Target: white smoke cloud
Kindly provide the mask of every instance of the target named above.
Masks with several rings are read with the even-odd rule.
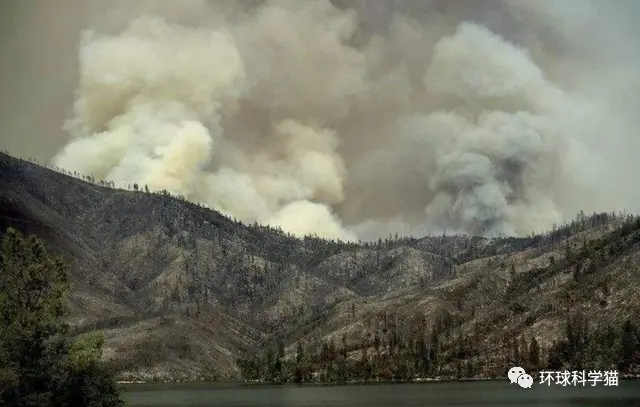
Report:
[[[598,58],[580,38],[585,22],[599,18],[590,2],[574,3],[579,12],[548,1],[522,2],[504,0],[482,3],[458,0],[447,2],[374,2],[311,0],[278,0],[250,6],[243,2],[191,2],[175,23],[170,17],[172,8],[144,9],[151,17],[131,12],[129,25],[121,31],[85,34],[80,49],[80,82],[73,116],[67,127],[73,138],[53,159],[61,167],[124,183],[140,183],[187,197],[245,221],[267,223],[298,235],[312,234],[339,239],[369,238],[394,232],[423,233],[447,230],[486,235],[531,233],[566,219],[579,209],[614,210],[635,201],[622,189],[608,187],[607,198],[584,200],[594,186],[626,165],[613,164],[613,152],[594,166],[603,143],[610,146],[624,134],[603,142],[602,129],[628,132],[632,118],[628,110],[611,110],[610,95],[596,70]]]

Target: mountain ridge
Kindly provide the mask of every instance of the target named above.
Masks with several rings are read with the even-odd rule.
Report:
[[[337,242],[308,237],[300,240],[270,227],[243,224],[201,206],[163,192],[133,191],[113,188],[58,172],[0,153],[0,228],[12,227],[37,235],[70,261],[73,287],[70,321],[75,334],[101,329],[106,335],[106,357],[125,378],[206,378],[210,380],[255,379],[291,380],[281,365],[275,373],[249,364],[275,366],[275,361],[293,368],[303,346],[309,359],[304,362],[309,377],[328,378],[334,360],[337,366],[376,361],[377,377],[394,377],[409,368],[414,375],[486,377],[502,376],[504,367],[516,359],[511,339],[538,343],[545,359],[563,338],[565,326],[577,313],[591,316],[592,330],[637,317],[640,304],[638,289],[640,254],[640,224],[635,216],[611,214],[579,215],[574,222],[543,235],[492,239],[465,236],[391,237],[373,242]],[[434,331],[440,357],[429,356],[430,369],[419,370],[420,352],[406,353],[423,340],[432,351]]]

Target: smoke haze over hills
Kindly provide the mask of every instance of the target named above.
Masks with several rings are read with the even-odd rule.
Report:
[[[640,210],[640,192],[628,182],[638,173],[640,85],[636,72],[640,64],[633,22],[639,7],[634,1],[590,2],[585,0],[487,1],[350,0],[190,1],[157,1],[69,2],[48,20],[38,17],[47,10],[46,2],[32,2],[29,9],[13,0],[0,7],[5,16],[13,15],[23,24],[2,27],[8,35],[1,44],[3,56],[15,50],[24,51],[0,63],[2,148],[49,160],[62,167],[119,183],[138,183],[180,194],[247,222],[270,223],[298,235],[312,233],[331,238],[370,238],[394,232],[404,234],[449,231],[484,235],[525,234],[552,226],[582,210]],[[39,100],[41,113],[33,113],[38,118],[48,117],[29,127],[24,107]],[[59,47],[33,33],[47,20],[46,31],[65,39]],[[60,135],[52,123],[70,110],[74,82],[78,84],[72,111]],[[34,55],[46,61],[38,71],[21,72],[19,61],[36,65]],[[65,103],[41,103],[45,90]],[[69,41],[78,39],[84,26],[78,57]]]

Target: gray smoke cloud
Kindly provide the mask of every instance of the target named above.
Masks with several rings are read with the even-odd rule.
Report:
[[[578,210],[640,210],[640,193],[627,185],[631,175],[637,172],[639,85],[636,73],[640,59],[633,43],[637,35],[632,16],[639,16],[637,3],[621,1],[555,0],[424,1],[342,0],[95,2],[79,47],[79,80],[73,112],[64,127],[71,137],[52,159],[56,165],[121,184],[136,182],[184,196],[247,222],[267,223],[297,235],[313,234],[338,239],[371,238],[395,232],[413,235],[446,231],[486,235],[520,235],[548,228],[574,215]]]

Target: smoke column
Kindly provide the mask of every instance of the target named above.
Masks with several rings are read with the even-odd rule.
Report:
[[[627,185],[639,165],[634,158],[640,150],[638,135],[638,51],[632,46],[636,33],[629,15],[640,16],[632,2],[550,1],[335,0],[193,1],[181,2],[104,3],[100,15],[82,35],[79,50],[79,80],[73,112],[65,126],[70,138],[52,159],[56,165],[119,183],[146,184],[152,190],[166,189],[245,221],[269,224],[298,235],[312,234],[335,239],[373,238],[393,232],[418,235],[446,231],[489,236],[528,234],[572,217],[580,210],[640,210],[640,193]]]

